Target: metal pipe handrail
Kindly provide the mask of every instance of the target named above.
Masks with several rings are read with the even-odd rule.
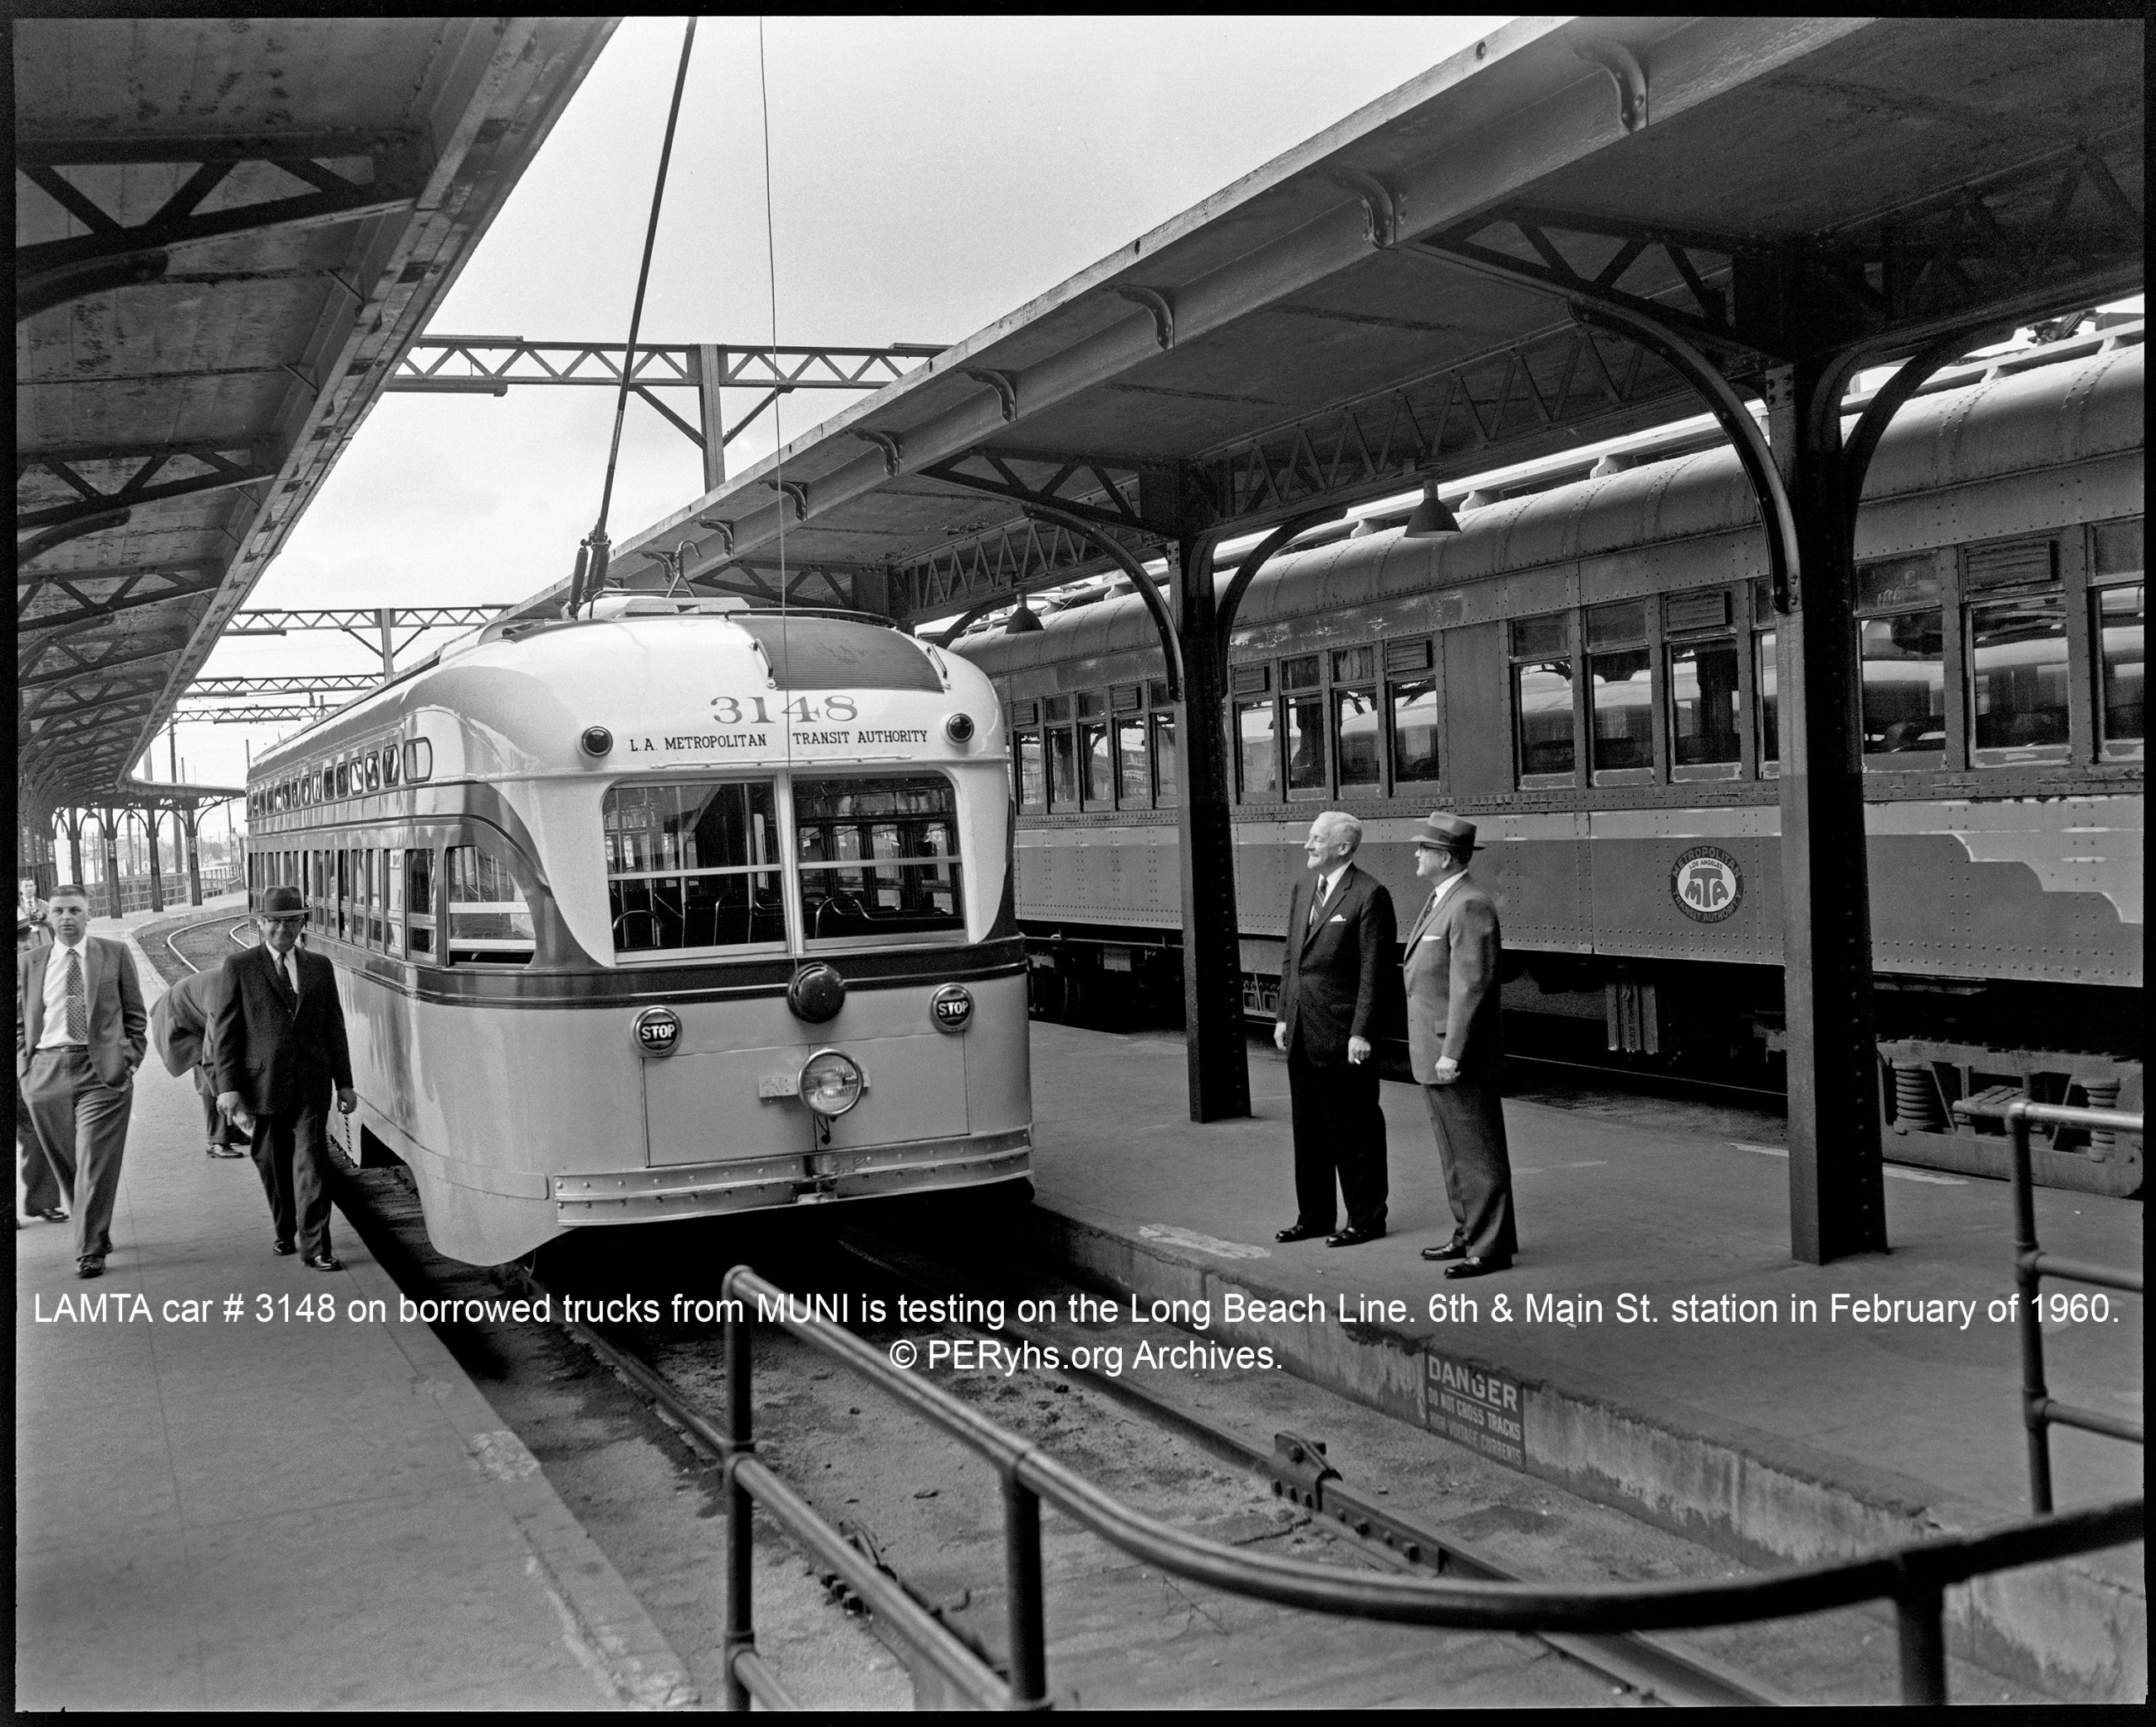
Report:
[[[846,1366],[994,1464],[1004,1479],[1013,1663],[1006,1707],[1043,1707],[1045,1698],[1038,1528],[1038,1502],[1043,1499],[1115,1547],[1171,1574],[1245,1596],[1321,1612],[1450,1628],[1608,1633],[1740,1623],[1808,1613],[1886,1597],[1897,1604],[1905,1703],[1944,1702],[1943,1589],[1980,1574],[2073,1555],[2142,1538],[2146,1501],[2138,1498],[2052,1516],[1971,1537],[1943,1536],[1860,1559],[1828,1561],[1743,1578],[1703,1582],[1684,1580],[1554,1586],[1538,1583],[1474,1582],[1363,1572],[1249,1551],[1173,1527],[1134,1509],[928,1380],[895,1367],[871,1346],[744,1266],[723,1279],[722,1295],[740,1303],[742,1316],[727,1323],[730,1423],[723,1449],[744,1552],[753,1497],[792,1528],[795,1517],[821,1522],[798,1499],[781,1511],[766,1493],[784,1484],[755,1458],[750,1431],[750,1306],[802,1341]],[[730,1599],[729,1651],[753,1651],[745,1559],[736,1559],[737,1594]],[[866,1562],[826,1526],[811,1543],[851,1581]],[[733,1707],[747,1707],[747,1689],[728,1679]],[[933,1649],[923,1650],[947,1677],[954,1677]]]
[[[1967,1119],[1980,1116],[2004,1121],[2010,1140],[2016,1303],[2023,1369],[2022,1399],[2032,1509],[2041,1516],[2054,1506],[2048,1433],[2052,1426],[2069,1426],[2138,1445],[2146,1443],[2143,1424],[2055,1400],[2048,1393],[2041,1325],[2041,1280],[2047,1277],[2142,1294],[2144,1280],[2139,1272],[2045,1255],[2036,1239],[2031,1133],[2032,1122],[2139,1135],[2144,1132],[2143,1113],[2082,1106],[2039,1103],[2025,1097],[2001,1104],[1982,1104],[1966,1098],[1953,1104],[1954,1113]]]

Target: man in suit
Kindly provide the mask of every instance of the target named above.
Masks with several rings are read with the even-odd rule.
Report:
[[[190,1073],[205,1112],[205,1153],[214,1159],[238,1159],[246,1155],[247,1138],[230,1122],[217,1106],[213,1055],[208,1044],[210,1023],[224,988],[222,968],[185,975],[164,993],[151,1012],[151,1039],[168,1071],[176,1077]]]
[[[16,1089],[16,1135],[20,1184],[20,1211],[51,1223],[67,1220],[58,1182],[45,1156],[21,1084]],[[27,917],[18,916],[19,967],[24,953],[50,945],[51,937],[41,904]],[[19,1212],[16,1220],[18,1229],[24,1226]]]
[[[1501,930],[1493,903],[1467,873],[1477,831],[1473,823],[1438,812],[1428,817],[1417,839],[1418,876],[1433,884],[1431,896],[1406,934],[1404,963],[1412,1072],[1424,1089],[1456,1228],[1448,1244],[1421,1250],[1424,1260],[1446,1261],[1447,1278],[1471,1277],[1507,1269],[1518,1251],[1500,1085],[1502,1054],[1500,1011]]]
[[[1342,812],[1326,812],[1315,818],[1305,845],[1308,871],[1292,889],[1275,1038],[1289,1058],[1298,1217],[1275,1237],[1283,1243],[1326,1234],[1329,1247],[1351,1246],[1384,1236],[1388,1194],[1385,1133],[1372,1042],[1380,983],[1396,937],[1393,909],[1386,888],[1351,863],[1363,834],[1360,822]],[[1334,1232],[1336,1174],[1347,1227]]]
[[[326,1114],[333,1085],[340,1111],[348,1115],[356,1107],[345,1025],[331,962],[298,947],[307,910],[299,890],[282,884],[267,888],[257,919],[262,942],[226,958],[222,995],[209,1023],[220,1110],[250,1133],[250,1150],[273,1213],[273,1251],[287,1255],[303,1248],[307,1266],[327,1272],[343,1269],[330,1247]]]
[[[133,1074],[147,1052],[147,1014],[132,957],[122,943],[88,936],[89,904],[85,890],[72,885],[56,888],[47,903],[54,943],[18,956],[18,1079],[43,1151],[74,1213],[77,1277],[99,1277],[112,1249],[109,1232],[131,1108]]]

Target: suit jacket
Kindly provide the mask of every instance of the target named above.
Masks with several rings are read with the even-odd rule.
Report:
[[[1315,1065],[1343,1065],[1349,1037],[1373,1037],[1380,1008],[1380,993],[1396,938],[1390,896],[1382,884],[1350,863],[1314,925],[1309,922],[1310,903],[1321,877],[1307,871],[1291,892],[1285,958],[1280,992],[1280,1013],[1291,1052],[1299,1034],[1304,1058]]]
[[[150,1037],[168,1071],[177,1078],[199,1065],[215,1066],[210,1050],[210,1021],[225,990],[222,968],[186,975],[168,989],[150,1013]]]
[[[88,1013],[88,1053],[93,1069],[107,1085],[123,1086],[147,1052],[147,1012],[131,954],[122,942],[88,935],[82,945]],[[44,995],[48,966],[66,951],[56,943],[18,955],[18,1078],[27,1077],[32,1055],[45,1029]]]
[[[1494,904],[1469,876],[1451,887],[1433,915],[1427,906],[1408,930],[1403,965],[1411,1069],[1418,1083],[1433,1083],[1438,1060],[1448,1057],[1459,1064],[1462,1080],[1492,1083],[1497,1077],[1502,1054],[1500,1008],[1501,930]]]
[[[328,959],[302,949],[296,950],[301,989],[296,1004],[267,943],[228,956],[221,967],[225,993],[208,1022],[217,1092],[237,1091],[246,1109],[255,1115],[277,1115],[303,1107],[327,1108],[328,1087],[350,1087],[352,1078],[347,1035],[333,965]]]

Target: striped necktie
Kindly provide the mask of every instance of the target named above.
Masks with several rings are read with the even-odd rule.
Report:
[[[70,1041],[88,1045],[88,1009],[84,976],[79,946],[67,949],[67,971],[65,984],[66,1020],[67,1036]]]

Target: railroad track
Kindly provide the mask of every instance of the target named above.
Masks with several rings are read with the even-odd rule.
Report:
[[[714,1296],[724,1266],[751,1260],[784,1287],[848,1293],[854,1331],[885,1350],[900,1328],[860,1319],[860,1298],[994,1290],[993,1273],[890,1213],[893,1233],[833,1232],[830,1213],[675,1224],[659,1244],[648,1231],[579,1231],[527,1269],[488,1272],[434,1256],[402,1170],[368,1169],[340,1176],[344,1211],[408,1293],[499,1299],[527,1274],[556,1294],[556,1323],[516,1335],[460,1324],[438,1328],[527,1442],[634,1588],[643,1565],[659,1574],[651,1611],[712,1697],[721,1659],[723,1489],[710,1442],[725,1382],[718,1325],[661,1316],[673,1293]],[[1280,1375],[1116,1382],[1063,1367],[1044,1373],[937,1377],[936,1382],[1145,1514],[1261,1552],[1398,1574],[1589,1580],[1729,1575],[1726,1560]],[[1412,1629],[1298,1612],[1162,1577],[1051,1514],[1043,1524],[1050,1686],[1055,1701],[1102,1706],[1267,1706],[1542,1703],[1566,1706],[1891,1700],[1897,1687],[1892,1620],[1864,1608],[1672,1638],[1552,1638]],[[1000,1488],[994,1474],[776,1328],[759,1327],[755,1364],[758,1452],[913,1597],[995,1659],[1005,1637]],[[878,1627],[833,1575],[811,1585],[804,1564],[769,1538],[757,1544],[759,1644],[788,1676],[862,1665],[858,1631]],[[602,1429],[616,1442],[629,1426],[671,1458],[672,1488],[648,1484],[638,1505],[590,1478],[587,1434]],[[628,1294],[660,1306],[627,1323],[561,1325],[558,1298]],[[954,1324],[935,1328],[952,1339],[1066,1344],[1097,1330]],[[559,1405],[564,1440],[521,1426],[520,1375]],[[1956,1662],[1955,1695],[2007,1700],[1996,1677]],[[1065,1287],[1011,1266],[1006,1294]],[[770,1606],[788,1578],[797,1591],[787,1613]],[[692,1587],[702,1591],[695,1612],[673,1605]]]

